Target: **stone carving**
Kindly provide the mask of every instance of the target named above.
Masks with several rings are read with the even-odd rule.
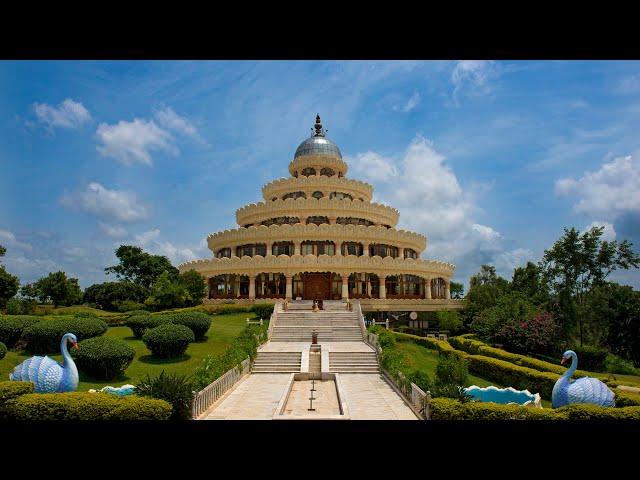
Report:
[[[294,191],[304,191],[309,199],[314,191],[331,192],[338,191],[352,195],[355,198],[362,198],[365,202],[370,202],[372,197],[373,188],[370,184],[357,180],[334,176],[312,176],[306,177],[305,176],[294,178],[281,178],[267,184],[262,188],[263,196],[266,201],[270,201],[275,197],[280,198],[287,193]]]

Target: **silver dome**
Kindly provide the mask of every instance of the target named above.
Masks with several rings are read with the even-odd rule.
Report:
[[[302,156],[311,155],[324,155],[336,157],[342,160],[342,156],[340,150],[337,145],[327,138],[323,136],[313,136],[302,142],[298,147],[295,153],[294,159]]]

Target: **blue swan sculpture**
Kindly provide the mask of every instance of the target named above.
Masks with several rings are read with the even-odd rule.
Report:
[[[557,380],[552,391],[552,407],[556,408],[571,404],[593,404],[605,407],[615,407],[614,393],[601,381],[592,377],[583,377],[573,381],[570,380],[578,365],[577,355],[573,350],[568,350],[563,355],[561,364],[564,364],[567,360],[571,359],[571,364],[568,370]]]
[[[71,343],[73,348],[78,348],[76,336],[72,333],[66,333],[61,340],[61,350],[64,360],[62,364],[46,356],[34,356],[17,365],[9,376],[12,381],[29,381],[35,384],[35,393],[41,393],[69,392],[76,390],[79,382],[79,377],[77,368],[67,349],[67,342]]]

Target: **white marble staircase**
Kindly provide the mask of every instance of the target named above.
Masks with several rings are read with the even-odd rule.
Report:
[[[371,351],[372,352],[329,352],[329,371],[336,373],[379,373],[379,368],[378,361],[375,352]]]
[[[295,352],[258,352],[252,368],[252,373],[296,373],[301,371],[301,351]]]

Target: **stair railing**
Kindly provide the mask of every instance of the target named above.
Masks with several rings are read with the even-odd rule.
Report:
[[[280,310],[283,306],[282,301],[279,301],[274,304],[274,309],[270,319],[268,331],[268,339],[271,339],[272,333],[277,319],[277,315]]]
[[[356,299],[353,303],[353,310],[358,316],[359,323],[363,337],[366,337],[367,331],[365,324],[364,317],[361,308],[360,301]]]

